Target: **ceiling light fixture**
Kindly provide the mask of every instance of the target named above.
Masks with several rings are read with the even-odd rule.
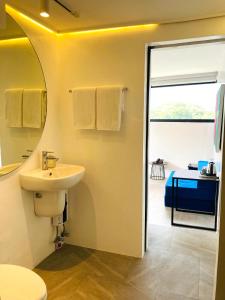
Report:
[[[40,0],[40,15],[45,18],[48,18],[49,16],[49,1],[47,0]]]

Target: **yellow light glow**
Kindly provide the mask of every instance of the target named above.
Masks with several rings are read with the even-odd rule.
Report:
[[[143,24],[141,25],[135,25],[116,27],[104,28],[98,29],[94,29],[77,31],[60,33],[56,34],[59,36],[68,35],[74,35],[98,33],[105,32],[116,31],[120,32],[138,30],[147,30],[152,29],[158,26],[158,24]]]
[[[7,4],[6,5],[6,11],[11,15],[13,15],[18,16],[30,22],[39,27],[40,27],[45,30],[51,33],[56,33],[55,31],[42,24],[28,16],[20,12]]]
[[[0,46],[5,45],[16,44],[25,43],[29,42],[29,39],[26,37],[23,37],[19,38],[15,38],[0,40]]]

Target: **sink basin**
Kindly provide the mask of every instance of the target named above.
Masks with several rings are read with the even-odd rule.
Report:
[[[22,187],[26,190],[36,192],[55,192],[69,189],[76,184],[81,180],[85,172],[85,168],[81,166],[75,165],[63,164],[59,164],[53,169],[45,170],[39,169],[35,169],[30,171],[24,172],[20,174],[20,182]]]
[[[85,168],[81,166],[76,165],[64,164],[58,164],[55,168],[47,170],[37,169],[32,170],[24,172],[20,174],[20,183],[23,188],[28,191],[34,192],[34,208],[36,216],[45,217],[54,217],[62,215],[65,208],[67,190],[79,182],[82,178],[85,172]]]

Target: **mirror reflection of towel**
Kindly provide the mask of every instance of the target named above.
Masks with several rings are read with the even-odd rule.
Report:
[[[46,93],[47,92],[42,89],[25,89],[23,93],[23,127],[32,128],[42,128],[44,120],[43,113],[44,115],[43,107],[46,107]]]
[[[6,112],[7,126],[10,127],[21,128],[22,126],[22,113],[23,93],[23,89],[10,89],[5,91],[6,105]]]

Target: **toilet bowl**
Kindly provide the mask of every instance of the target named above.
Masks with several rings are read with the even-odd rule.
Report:
[[[47,300],[47,291],[46,286],[43,280],[37,274],[30,270],[21,266],[4,264],[0,264],[0,299],[3,300]]]

